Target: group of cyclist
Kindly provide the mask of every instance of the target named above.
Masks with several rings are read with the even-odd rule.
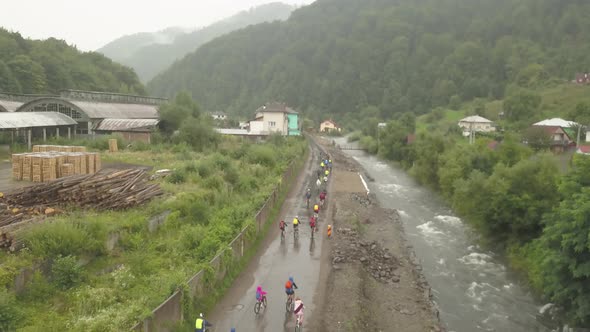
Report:
[[[314,203],[313,208],[313,212],[310,217],[309,224],[313,235],[317,230],[317,224],[319,216],[320,208],[323,207],[327,196],[326,189],[320,190],[322,183],[327,184],[328,178],[332,169],[332,161],[329,156],[322,153],[320,156],[321,161],[320,168],[317,172],[317,179],[316,183],[318,188],[319,198],[319,203]],[[297,323],[300,327],[303,323],[303,316],[305,307],[300,297],[295,297],[295,289],[299,289],[298,288],[292,276],[285,282],[285,292],[287,296],[287,311],[292,311],[296,318]],[[196,331],[199,332],[205,331],[206,327],[213,325],[204,319],[202,313],[196,321]],[[256,299],[257,303],[266,305],[266,298],[267,292],[263,291],[262,286],[258,286],[256,290]],[[298,215],[293,218],[293,226],[295,234],[297,234],[299,225],[301,222]],[[312,197],[311,187],[306,189],[305,196],[308,209],[309,203]],[[281,235],[284,239],[284,233],[287,226],[284,220],[280,220],[279,225],[281,231]],[[230,332],[235,332],[234,327]]]

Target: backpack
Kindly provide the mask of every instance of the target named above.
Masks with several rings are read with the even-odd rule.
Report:
[[[290,289],[292,288],[292,284],[290,280],[286,282],[285,287],[286,289]]]

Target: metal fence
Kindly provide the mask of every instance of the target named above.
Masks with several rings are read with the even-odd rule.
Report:
[[[254,244],[254,240],[248,238],[249,227],[245,227],[230,243],[227,248],[219,253],[211,260],[209,265],[210,269],[201,269],[187,281],[187,291],[178,290],[174,293],[152,312],[151,316],[140,322],[130,330],[135,331],[162,331],[167,332],[172,330],[173,325],[183,320],[183,301],[190,301],[197,303],[206,297],[209,292],[222,283],[230,268],[234,265],[242,261],[247,250]],[[255,217],[256,222],[255,227],[256,237],[262,233],[274,208],[280,204],[280,195],[290,188],[294,174],[303,166],[304,158],[292,162],[283,174],[280,182],[273,191]],[[231,249],[231,253],[226,252]]]

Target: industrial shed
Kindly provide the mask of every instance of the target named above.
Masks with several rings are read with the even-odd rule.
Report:
[[[15,112],[23,103],[21,102],[9,100],[0,99],[0,112]]]
[[[6,132],[10,132],[13,141],[15,137],[24,136],[26,140],[30,150],[32,146],[31,144],[32,136],[42,136],[44,141],[50,136],[66,136],[70,139],[75,129],[77,122],[66,115],[56,112],[29,112],[25,113],[7,112],[0,112],[0,131]]]
[[[131,141],[141,141],[147,143],[151,143],[151,133],[157,126],[160,120],[156,119],[116,119],[111,118],[100,121],[94,129],[95,133],[106,134],[116,134],[120,135],[125,139]]]

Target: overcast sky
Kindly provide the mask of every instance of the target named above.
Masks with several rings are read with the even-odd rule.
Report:
[[[44,39],[51,37],[62,39],[84,51],[95,50],[123,35],[139,32],[157,31],[171,26],[192,27],[201,27],[255,6],[276,1],[270,0],[2,0],[0,26],[10,30],[20,32],[23,36],[35,39]],[[300,5],[310,3],[314,0],[285,0],[280,2]]]

